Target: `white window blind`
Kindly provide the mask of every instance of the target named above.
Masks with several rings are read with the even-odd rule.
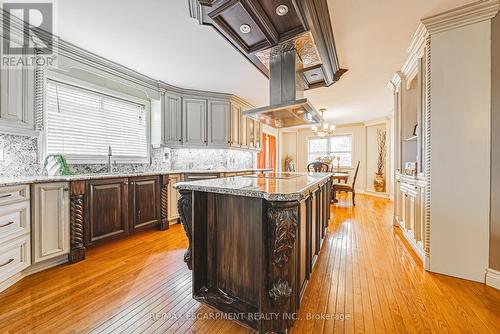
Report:
[[[50,80],[47,84],[46,98],[47,112],[47,154],[62,154],[73,160],[83,159],[92,160],[98,160],[108,156],[108,146],[112,147],[113,157],[134,160],[148,158],[148,148],[146,116],[145,105],[113,97],[93,91]]]

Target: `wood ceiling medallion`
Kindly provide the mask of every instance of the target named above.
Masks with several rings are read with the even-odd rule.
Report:
[[[269,78],[269,57],[272,50],[279,49],[281,44],[293,42],[304,67],[301,73],[306,89],[328,86],[339,80],[341,76],[346,70],[340,68],[332,30],[328,7],[327,0],[189,0],[191,16],[196,19],[202,24],[211,25],[231,44],[260,70],[265,75]]]

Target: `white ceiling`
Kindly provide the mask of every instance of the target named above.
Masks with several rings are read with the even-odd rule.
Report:
[[[57,31],[63,39],[152,77],[182,87],[237,94],[257,106],[268,105],[268,80],[211,27],[201,26],[189,16],[188,0],[58,0]],[[328,0],[341,67],[349,69],[339,82],[330,87],[309,91],[305,93],[317,108],[328,108],[325,118],[339,124],[367,121],[391,115],[392,109],[392,94],[386,87],[388,81],[405,60],[407,48],[421,18],[471,2],[467,0]]]

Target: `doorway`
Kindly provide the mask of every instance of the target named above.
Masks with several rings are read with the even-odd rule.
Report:
[[[262,139],[261,137],[262,146],[262,150],[258,153],[257,158],[257,168],[261,168],[272,169],[276,173],[276,137],[272,135],[266,133],[262,133]]]

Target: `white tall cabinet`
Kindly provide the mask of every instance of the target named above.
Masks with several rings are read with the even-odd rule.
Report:
[[[70,220],[69,197],[69,184],[66,182],[59,182],[55,183],[45,183],[35,184],[32,186],[33,202],[33,226],[32,231],[33,263],[37,263],[63,255],[68,254],[70,249]]]
[[[470,4],[423,20],[414,37],[409,50],[408,60],[389,84],[394,91],[395,111],[395,197],[394,224],[400,227],[405,237],[422,259],[426,270],[485,283],[488,261],[490,191],[491,63],[491,20],[499,11],[499,0],[487,0]],[[416,169],[408,168],[408,162],[416,163]]]

